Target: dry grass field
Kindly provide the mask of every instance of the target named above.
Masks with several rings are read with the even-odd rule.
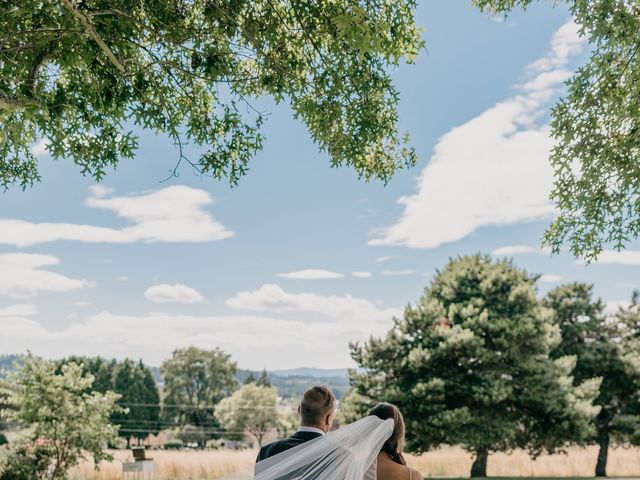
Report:
[[[149,453],[156,461],[156,471],[155,480],[177,480],[250,479],[255,455],[255,451],[237,451],[221,450],[219,451],[154,451]],[[507,477],[592,477],[597,451],[595,447],[585,448],[571,448],[568,455],[543,456],[534,461],[523,452],[515,452],[511,454],[494,454],[489,459],[488,472],[490,476]],[[471,456],[460,448],[449,447],[418,456],[408,456],[409,463],[422,472],[425,477],[464,477],[468,475],[472,460]],[[609,475],[613,477],[640,477],[640,448],[619,449],[611,449],[609,463]],[[95,472],[91,463],[84,464],[72,472],[71,480],[121,480],[121,461],[130,456],[128,451],[114,451],[116,459],[112,464],[102,464],[100,472]]]

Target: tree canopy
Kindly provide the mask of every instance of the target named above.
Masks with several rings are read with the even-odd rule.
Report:
[[[252,100],[265,95],[290,105],[295,117],[303,120],[316,144],[329,154],[332,166],[350,165],[364,178],[389,179],[396,169],[415,163],[415,153],[398,129],[398,93],[387,70],[401,62],[413,62],[424,42],[414,20],[415,1],[342,0],[326,2],[299,0],[60,0],[28,0],[0,3],[0,183],[5,187],[15,183],[27,187],[39,178],[37,161],[29,146],[43,138],[53,159],[71,158],[85,174],[101,179],[109,167],[115,167],[121,159],[133,158],[138,144],[133,125],[168,135],[177,145],[177,168],[183,160],[203,174],[218,178],[225,177],[234,185],[247,170],[250,158],[264,143],[260,128],[267,114],[253,107]],[[199,158],[188,158],[183,148],[189,143],[201,149]]]
[[[224,428],[233,432],[247,432],[255,438],[259,447],[263,446],[264,436],[278,428],[284,420],[284,416],[278,408],[278,397],[276,388],[268,386],[262,386],[256,383],[251,383],[245,385],[229,397],[222,400],[215,409],[215,414]]]
[[[561,448],[569,442],[579,442],[590,434],[590,422],[598,410],[592,403],[598,391],[599,379],[588,379],[574,386],[572,376],[575,360],[572,356],[552,360],[550,353],[560,340],[557,328],[553,326],[549,313],[536,298],[534,286],[536,278],[517,268],[507,261],[493,261],[490,257],[475,255],[452,260],[439,272],[416,305],[409,306],[384,339],[373,338],[363,345],[354,345],[351,353],[362,370],[350,372],[354,391],[348,404],[351,409],[365,407],[364,397],[376,402],[385,399],[398,405],[405,414],[408,428],[408,447],[419,452],[443,444],[460,445],[476,455],[471,476],[486,476],[487,458],[490,452],[527,448],[533,455]]]
[[[606,245],[622,248],[640,234],[640,106],[637,100],[640,94],[640,7],[637,2],[602,0],[565,0],[559,3],[568,5],[575,21],[592,46],[591,58],[567,82],[567,93],[552,110],[551,133],[556,142],[550,158],[555,175],[555,183],[552,195],[560,213],[546,233],[545,240],[557,253],[563,243],[568,242],[572,253],[594,261]],[[516,7],[526,8],[538,0],[473,0],[482,10],[504,15]]]
[[[238,382],[235,377],[237,367],[228,354],[218,349],[209,351],[193,347],[173,351],[171,358],[162,363],[161,371],[164,381],[163,415],[165,422],[171,422],[178,426],[191,425],[200,428],[204,431],[211,431],[219,426],[218,421],[214,414],[215,406],[223,399],[231,395],[239,386]]]

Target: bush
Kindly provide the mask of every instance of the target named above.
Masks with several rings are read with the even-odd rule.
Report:
[[[0,433],[0,446],[8,444],[8,440],[6,436],[4,434]]]
[[[172,440],[167,440],[164,444],[164,449],[167,450],[178,450],[182,449],[184,444],[181,440],[177,439],[170,439]]]
[[[51,447],[46,443],[37,441],[32,443],[20,443],[11,448],[3,447],[4,456],[0,461],[0,480],[20,480],[42,478],[48,470],[53,458],[55,457],[55,453]]]
[[[225,443],[226,443],[224,439],[211,439],[206,441],[206,448],[208,449],[215,450],[220,449],[225,447]]]

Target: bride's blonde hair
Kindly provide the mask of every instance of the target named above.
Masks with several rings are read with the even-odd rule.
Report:
[[[375,416],[383,420],[393,419],[394,423],[394,428],[392,433],[388,440],[383,445],[382,450],[388,454],[394,462],[407,466],[402,450],[404,443],[406,427],[403,416],[399,409],[395,405],[384,402],[375,406],[368,414]]]

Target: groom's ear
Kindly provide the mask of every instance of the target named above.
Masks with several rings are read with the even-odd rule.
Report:
[[[299,417],[301,416],[301,405],[302,407],[301,403],[299,403],[297,408],[297,412]]]

